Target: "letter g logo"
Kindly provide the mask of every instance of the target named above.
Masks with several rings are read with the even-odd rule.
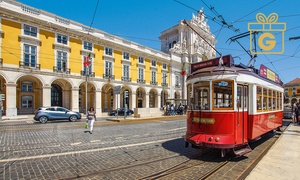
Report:
[[[258,43],[261,48],[266,51],[272,50],[275,46],[276,44],[276,40],[274,35],[270,33],[263,33],[258,39]],[[266,39],[267,38],[269,39]]]

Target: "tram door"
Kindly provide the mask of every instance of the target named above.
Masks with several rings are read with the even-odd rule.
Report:
[[[242,142],[238,142],[241,143],[247,142],[247,133],[248,115],[249,100],[248,91],[248,85],[240,85],[240,83],[237,87],[237,112],[238,110],[237,117],[237,130],[236,134],[237,136],[237,140]]]

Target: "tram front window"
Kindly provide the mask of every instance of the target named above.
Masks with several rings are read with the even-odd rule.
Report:
[[[213,84],[213,91],[214,89],[213,96],[214,99],[213,104],[214,102],[213,107],[219,109],[233,109],[232,101],[233,93],[233,81],[227,80],[222,80],[220,81],[214,81]]]
[[[196,89],[195,100],[196,100],[195,103],[195,109],[208,110],[209,110],[209,88],[198,88]]]

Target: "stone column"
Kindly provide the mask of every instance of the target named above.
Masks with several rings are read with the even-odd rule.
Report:
[[[42,95],[42,106],[51,106],[51,86],[47,85],[45,86],[43,86],[42,89],[43,90]]]
[[[136,109],[136,91],[132,91],[131,96],[131,107],[130,107],[133,111],[135,107]]]
[[[76,88],[72,88],[72,98],[71,103],[72,101],[71,107],[72,111],[76,111],[79,112],[79,88],[75,87]]]
[[[149,108],[149,92],[148,92],[145,94],[146,98],[146,104],[145,108]]]
[[[6,116],[8,117],[17,116],[17,112],[16,101],[18,98],[16,96],[16,88],[17,84],[13,83],[8,83],[4,84],[6,85]]]
[[[102,114],[102,97],[101,90],[96,90],[95,93],[95,110],[97,114],[98,115]]]

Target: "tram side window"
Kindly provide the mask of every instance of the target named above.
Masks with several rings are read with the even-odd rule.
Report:
[[[213,84],[213,91],[214,89],[213,97],[214,95],[213,107],[216,108],[233,109],[232,100],[233,94],[233,82],[231,81],[227,81],[221,80],[223,81],[215,81]]]
[[[268,98],[267,94],[268,96],[267,89],[265,88],[263,88],[263,110],[266,111],[267,109],[267,103],[268,105],[267,96]]]
[[[257,111],[262,111],[262,87],[257,86]]]
[[[277,100],[276,102],[277,96],[275,95],[277,95],[276,91],[273,91],[273,96],[272,105],[272,109],[275,110],[276,110],[276,108]]]
[[[272,90],[268,90],[268,110],[271,111],[272,109],[272,103],[273,105],[272,98]]]

